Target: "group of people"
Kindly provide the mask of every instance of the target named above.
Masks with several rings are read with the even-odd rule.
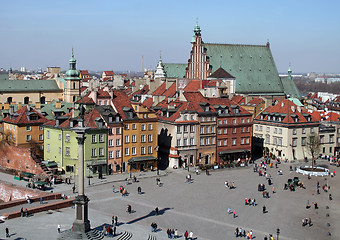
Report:
[[[120,192],[122,196],[127,196],[128,195],[128,191],[122,186],[120,186]]]
[[[245,198],[245,205],[252,206],[256,206],[256,199],[247,198],[249,199]]]
[[[252,230],[248,231],[245,230],[240,227],[237,227],[235,230],[235,237],[246,237],[248,239],[253,239],[253,232]]]
[[[27,207],[24,211],[23,208],[21,208],[21,217],[28,217],[29,215]]]
[[[225,187],[231,189],[235,189],[236,187],[234,182],[233,181],[230,185],[228,181],[225,181]]]
[[[151,224],[151,232],[156,232],[157,231],[157,227],[158,227],[157,223],[153,222]]]
[[[167,229],[167,232],[168,238],[173,239],[178,238],[179,237],[178,232],[178,230],[176,229]]]
[[[112,236],[112,237],[116,236],[116,226],[110,227],[112,226],[108,225],[105,230],[105,231],[104,235],[108,236]]]
[[[117,226],[118,224],[118,216],[112,216],[112,225]]]

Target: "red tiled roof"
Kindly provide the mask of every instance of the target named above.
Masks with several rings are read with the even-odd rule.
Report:
[[[25,106],[21,108],[12,115],[10,115],[3,119],[3,122],[9,122],[13,124],[42,124],[48,122],[49,120],[43,116],[41,114],[31,107],[30,106],[30,111],[28,110],[28,106]],[[30,114],[35,114],[39,117],[38,118],[37,120],[30,120],[28,116]]]
[[[176,90],[176,83],[174,83],[164,92],[164,96],[169,97],[170,97],[170,98],[175,96],[177,88]]]
[[[143,85],[145,86],[141,89],[140,89],[133,93],[135,95],[140,95],[147,94],[149,90],[149,86],[147,85]]]
[[[84,78],[83,77],[82,82],[88,82],[93,78]]]
[[[245,103],[245,98],[243,96],[239,95],[235,95],[232,97],[232,101],[236,102],[238,104]]]
[[[104,89],[98,89],[97,93],[97,97],[100,98],[110,98],[111,97],[109,93],[108,92],[103,90]]]
[[[163,95],[164,91],[165,93],[166,87],[166,83],[164,82],[151,94],[154,96],[159,96]]]
[[[257,97],[253,97],[247,104],[247,105],[251,105],[255,104],[257,106],[262,103],[266,103],[265,102],[262,98]]]
[[[309,114],[311,117],[311,122],[316,122],[320,120],[317,117],[317,115],[309,113],[303,108],[299,108],[291,101],[287,99],[285,99],[274,106],[270,106],[265,109],[262,113],[276,113],[287,114],[281,122],[284,123],[308,123],[306,119],[302,114]],[[292,116],[292,115],[296,115],[298,118],[298,122],[295,122]],[[259,120],[261,119],[261,114],[260,114],[254,119]],[[267,114],[263,120],[268,120],[268,116]]]
[[[80,92],[86,91],[85,90],[89,87],[84,86],[80,88]]]
[[[184,89],[185,92],[195,92],[202,88],[202,81],[200,80],[191,80]]]
[[[199,104],[200,103],[208,103],[210,104],[209,100],[203,96],[200,92],[185,92],[183,93],[188,102],[192,104],[192,105],[189,107],[194,108],[189,110],[193,110],[193,109],[198,112],[205,112]],[[215,109],[209,105],[210,111],[215,112]]]
[[[79,72],[82,76],[86,75],[90,75],[89,74],[88,70],[79,70]]]
[[[132,106],[130,100],[128,96],[124,91],[120,90],[113,90],[113,94],[112,102],[116,109],[119,114],[123,120],[127,118],[126,117],[123,110],[123,107],[127,107],[132,109]]]
[[[150,108],[153,104],[153,98],[149,97],[150,98],[146,98],[142,103],[142,105],[148,108]]]
[[[114,76],[114,72],[112,71],[104,71],[104,74],[107,76]]]
[[[219,68],[208,77],[209,78],[224,78],[222,79],[229,78],[234,78],[234,76],[233,76],[226,71],[222,68],[221,67]]]
[[[85,96],[84,97],[77,101],[76,103],[93,104],[95,104],[95,103],[92,98]]]
[[[239,113],[242,114],[251,114],[251,113],[242,107],[238,104],[228,98],[208,98],[211,105],[224,105],[229,107],[228,111],[230,112],[228,113],[234,114],[233,109],[232,107],[231,109],[231,105],[237,105],[239,108]]]

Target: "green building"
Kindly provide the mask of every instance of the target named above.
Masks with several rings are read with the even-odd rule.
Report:
[[[68,174],[77,174],[78,164],[78,143],[76,138],[77,134],[73,130],[73,128],[78,126],[79,117],[77,112],[73,111],[48,122],[44,125],[44,161],[55,161],[58,165],[59,170]],[[85,134],[86,139],[84,145],[85,176],[91,176],[99,174],[106,174],[107,170],[107,135],[108,131],[105,127],[102,119],[98,111],[94,109],[84,115],[84,126],[87,128]]]

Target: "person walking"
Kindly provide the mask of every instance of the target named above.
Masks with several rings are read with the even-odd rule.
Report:
[[[155,211],[156,215],[159,215],[159,208],[157,207],[156,206]]]
[[[115,216],[112,216],[112,225],[114,225],[115,220]]]
[[[118,224],[118,216],[115,216],[115,226],[119,225]]]
[[[141,194],[141,190],[142,191],[140,186],[137,188],[138,194]]]
[[[73,186],[72,189],[73,193],[75,193],[75,186]]]
[[[266,206],[263,206],[263,214],[267,213],[266,212]]]
[[[189,239],[192,240],[193,240],[193,232],[191,230],[189,234]]]
[[[21,210],[21,217],[24,217],[24,212],[22,207]]]
[[[238,226],[235,230],[235,237],[238,237],[239,233],[239,231]]]
[[[10,238],[9,230],[7,226],[5,230],[6,232],[6,238]]]
[[[61,231],[61,227],[60,224],[59,225],[58,223],[57,230],[60,235]]]
[[[236,218],[236,211],[234,209],[233,213],[233,217]]]
[[[43,197],[41,195],[40,200],[40,204],[43,204]]]
[[[114,226],[113,229],[113,236],[116,236],[116,226]]]

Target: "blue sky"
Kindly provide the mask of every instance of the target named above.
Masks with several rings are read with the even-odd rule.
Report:
[[[144,68],[155,68],[161,51],[163,62],[185,63],[189,57],[191,40],[197,16],[204,42],[215,43],[254,44],[264,45],[269,38],[273,55],[279,72],[286,72],[290,61],[294,72],[319,72],[340,73],[340,1],[289,0],[283,1],[259,0],[237,1],[233,0],[209,1],[188,0],[148,1],[127,0],[119,1],[110,0],[88,1],[65,0],[51,1],[37,1],[1,0],[0,7],[1,34],[0,39],[0,67],[17,69],[23,66],[30,69],[45,68],[49,66],[60,66],[63,70],[67,69],[73,46],[78,69],[126,71],[127,70],[142,70],[142,55],[144,60]]]

